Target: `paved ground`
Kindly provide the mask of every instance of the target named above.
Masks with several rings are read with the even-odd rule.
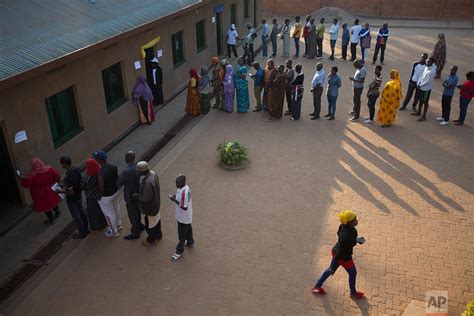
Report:
[[[156,248],[143,248],[139,241],[109,240],[97,233],[78,243],[77,248],[38,285],[4,310],[6,315],[155,314],[308,314],[357,315],[400,314],[412,299],[424,300],[426,290],[448,290],[450,314],[458,315],[467,301],[474,298],[473,233],[474,222],[473,113],[469,111],[467,125],[441,127],[433,120],[440,112],[441,81],[435,82],[428,122],[419,123],[406,112],[398,116],[396,125],[389,129],[381,129],[377,124],[348,123],[346,113],[351,107],[351,92],[348,77],[354,70],[350,64],[336,61],[344,78],[335,121],[311,121],[307,118],[312,106],[308,88],[304,99],[303,120],[296,122],[285,119],[271,123],[264,123],[265,114],[229,114],[213,111],[157,159],[153,164],[160,175],[162,198],[174,191],[174,177],[179,173],[187,174],[193,194],[196,248],[189,250],[179,262],[170,262],[177,237],[172,204],[165,200],[162,205],[164,238]],[[366,292],[367,300],[355,302],[348,298],[347,274],[341,270],[326,283],[327,297],[314,297],[308,290],[329,262],[329,252],[336,239],[337,211],[354,208],[359,214],[359,232],[368,240],[365,245],[356,247],[355,258],[358,269],[358,288]],[[405,88],[412,61],[424,51],[431,51],[437,30],[392,30],[384,74],[386,81],[390,67],[399,69]],[[249,148],[252,162],[248,169],[229,173],[219,168],[214,162],[216,144],[224,140],[238,139]],[[461,76],[472,67],[470,52],[474,44],[470,31],[447,30],[448,65],[458,64]],[[300,59],[305,71],[307,88],[313,73],[314,62]],[[458,100],[453,101],[453,117],[458,116]],[[326,70],[332,64],[325,58]]]

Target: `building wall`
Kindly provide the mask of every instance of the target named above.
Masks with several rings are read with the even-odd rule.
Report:
[[[262,0],[263,4],[262,12],[278,15],[284,15],[288,16],[303,15],[313,12],[324,7],[337,7],[348,11],[354,14],[387,16],[410,18],[436,19],[457,20],[472,20],[474,15],[474,0],[401,0],[397,1],[385,0],[373,0],[365,1],[362,5],[359,0],[295,0],[291,1],[283,0]]]
[[[164,76],[164,83],[163,87],[165,98],[179,91],[186,85],[190,68],[200,68],[210,63],[211,57],[216,55],[216,26],[211,22],[217,0],[175,18],[171,21],[160,22],[146,31],[102,49],[94,51],[85,57],[0,92],[0,122],[3,126],[14,168],[19,168],[25,172],[29,169],[29,160],[33,157],[39,157],[46,163],[59,168],[58,160],[63,155],[70,155],[75,164],[79,164],[95,150],[104,147],[137,121],[136,111],[131,102],[131,92],[139,75],[145,73],[145,65],[141,59],[142,69],[134,70],[133,62],[140,59],[139,48],[158,35],[162,38],[154,50],[164,50],[160,62]],[[74,86],[77,110],[83,131],[56,149],[53,144],[44,99],[65,89]],[[121,61],[125,94],[129,100],[110,113],[107,113],[101,70]],[[225,33],[230,23],[229,4],[237,2],[237,18],[239,31],[243,32],[247,22],[253,22],[253,0],[249,0],[249,20],[243,20],[243,0],[233,0],[224,2],[224,11],[222,15],[222,42],[225,43]],[[180,30],[184,30],[184,45],[185,63],[174,69],[172,57],[171,35]],[[205,18],[205,27],[207,48],[197,54],[195,23]],[[17,144],[13,144],[14,134],[20,130],[27,130],[28,141]],[[24,203],[29,203],[29,197],[26,191],[20,189]]]

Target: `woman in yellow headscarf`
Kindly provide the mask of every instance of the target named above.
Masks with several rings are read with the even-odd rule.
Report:
[[[402,87],[398,71],[393,69],[390,74],[391,79],[385,86],[382,92],[382,95],[377,115],[377,121],[380,122],[382,127],[390,127],[395,121],[398,107],[400,106],[400,100],[402,97]]]

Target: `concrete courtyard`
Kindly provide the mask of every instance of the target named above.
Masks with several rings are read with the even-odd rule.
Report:
[[[4,315],[212,315],[216,314],[401,315],[411,300],[424,301],[427,290],[446,290],[449,294],[449,313],[458,316],[470,299],[474,299],[474,232],[474,151],[472,147],[474,114],[470,108],[465,126],[441,126],[433,119],[440,115],[441,79],[434,82],[427,122],[419,122],[407,112],[400,112],[393,128],[383,129],[377,124],[349,123],[347,113],[352,107],[352,92],[348,78],[355,71],[350,62],[328,61],[329,44],[326,40],[323,63],[328,74],[331,65],[337,65],[344,83],[338,100],[335,121],[310,121],[308,115],[312,110],[312,97],[309,91],[316,61],[299,58],[295,63],[302,63],[306,78],[302,120],[295,122],[286,117],[271,123],[265,123],[266,113],[230,114],[214,110],[194,124],[152,162],[161,182],[163,240],[154,248],[144,248],[139,241],[110,240],[95,232],[83,241],[69,241],[70,251],[51,263],[51,268],[6,307]],[[460,81],[464,81],[466,72],[472,70],[473,43],[472,30],[392,28],[382,77],[386,83],[391,68],[399,69],[405,91],[412,63],[424,52],[431,53],[438,32],[445,32],[447,40],[448,62],[442,75],[445,79],[451,65],[458,65]],[[358,233],[366,238],[366,244],[356,247],[354,258],[358,271],[357,286],[368,298],[356,302],[350,299],[346,272],[341,268],[325,283],[326,297],[314,296],[309,290],[330,261],[330,249],[336,241],[338,223],[337,212],[345,209],[356,210],[359,218]],[[177,238],[173,204],[165,197],[175,191],[174,178],[179,172],[186,175],[193,194],[195,248],[187,250],[178,262],[170,262]],[[223,171],[215,162],[215,150],[218,142],[237,140],[249,148],[251,163],[248,169],[236,172]],[[452,104],[452,118],[457,119],[459,104],[457,92]],[[362,100],[362,117],[367,114],[365,91]],[[326,113],[327,101],[323,95],[322,115]],[[128,231],[129,225],[124,211],[124,231]],[[368,73],[372,74],[374,66],[368,62]],[[184,104],[169,105],[184,108]]]

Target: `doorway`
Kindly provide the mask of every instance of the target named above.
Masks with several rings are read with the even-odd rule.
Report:
[[[8,149],[6,139],[5,139],[2,126],[0,124],[0,205],[3,210],[3,206],[14,205],[18,205],[21,203],[17,183],[15,178],[15,174],[10,158],[9,150]]]
[[[155,57],[154,46],[153,47],[147,48],[145,50],[145,69],[147,82],[148,84],[152,84],[154,82],[153,79],[153,69],[151,60]]]
[[[221,13],[216,13],[216,23],[217,47],[217,56],[220,56],[222,53],[222,32],[221,17]]]

